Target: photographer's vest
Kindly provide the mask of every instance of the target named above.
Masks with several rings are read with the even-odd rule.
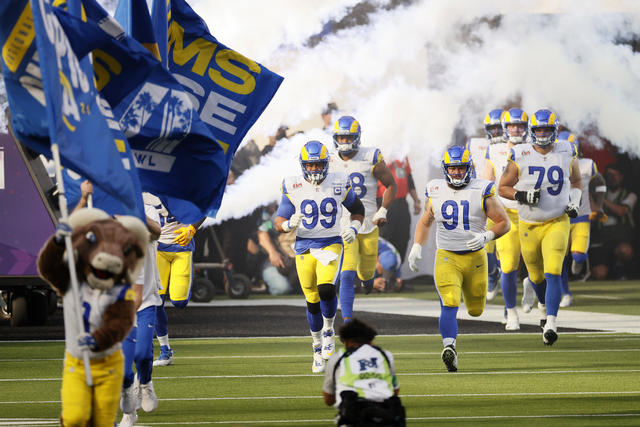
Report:
[[[394,391],[397,386],[397,378],[391,371],[391,364],[388,357],[383,350],[375,346],[364,344],[352,352],[348,351],[342,354],[336,363],[333,372],[334,382],[336,386],[336,396],[340,396],[341,391],[350,390],[356,392],[359,397],[378,402],[382,402],[395,395]]]

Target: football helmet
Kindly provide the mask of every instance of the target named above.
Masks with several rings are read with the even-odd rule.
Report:
[[[582,158],[582,154],[580,145],[579,141],[574,133],[567,131],[563,131],[558,133],[557,140],[560,141],[562,140],[567,141],[574,145],[576,151],[578,156]]]
[[[528,116],[521,108],[512,108],[507,110],[506,110],[502,117],[501,122],[504,134],[504,138],[507,142],[511,142],[513,144],[519,144],[526,141],[528,129]],[[521,135],[510,134],[507,128],[508,125],[519,125],[524,129]]]
[[[497,143],[504,142],[504,133],[503,128],[501,122],[502,117],[505,111],[501,109],[493,109],[485,116],[484,125],[485,132],[491,144]]]
[[[320,142],[315,139],[304,144],[301,151],[299,158],[304,177],[310,182],[314,184],[318,184],[326,178],[329,167],[329,154],[327,148]],[[322,168],[319,170],[308,170],[307,165],[312,163],[322,163]]]
[[[473,164],[470,151],[462,146],[452,146],[445,151],[442,166],[445,178],[448,183],[456,187],[461,187],[469,183],[473,174]],[[455,176],[450,173],[448,169],[451,166],[465,166],[466,168],[464,174]]]
[[[558,128],[559,123],[555,113],[547,109],[540,109],[531,116],[529,122],[529,134],[533,143],[539,146],[545,147],[557,140]],[[546,133],[542,135],[535,135],[535,130],[547,129]]]
[[[355,151],[357,151],[359,146],[361,133],[361,127],[358,121],[351,116],[341,116],[335,123],[333,131],[333,139],[336,150],[343,154],[349,154]],[[338,141],[338,136],[347,136],[349,141],[348,142],[340,143]]]

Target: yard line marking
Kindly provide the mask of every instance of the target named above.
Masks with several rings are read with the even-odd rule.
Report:
[[[574,370],[540,371],[531,370],[525,371],[483,371],[457,372],[455,376],[466,375],[518,375],[541,374],[563,374],[586,373],[629,373],[640,372],[640,369],[613,369],[609,370]],[[287,378],[310,377],[317,377],[317,374],[263,374],[259,375],[252,374],[248,375],[192,375],[170,376],[153,376],[154,380],[194,379],[217,379],[240,378]],[[50,381],[61,381],[62,378],[2,378],[0,382],[27,382]],[[452,376],[447,372],[396,372],[402,376]]]
[[[0,426],[11,426],[24,425],[28,426],[39,425],[58,425],[60,421],[59,419],[32,418],[0,418]]]
[[[640,390],[636,391],[591,391],[569,392],[537,392],[515,393],[468,393],[446,394],[419,394],[407,395],[401,394],[400,398],[431,398],[438,397],[442,398],[457,397],[487,397],[530,396],[555,396],[559,395],[568,396],[595,395],[640,395]],[[248,396],[226,397],[198,397],[176,398],[159,398],[158,401],[225,401],[256,400],[304,399],[319,399],[319,395],[313,395],[309,396]],[[41,404],[60,403],[60,401],[0,401],[0,404]]]
[[[494,354],[498,355],[505,354],[535,354],[542,353],[546,354],[555,353],[586,353],[590,352],[594,353],[605,352],[640,352],[640,348],[634,348],[630,349],[594,349],[572,350],[551,350],[547,349],[541,350],[524,350],[502,351],[483,352],[463,351],[458,353],[462,355],[490,355]],[[180,359],[241,359],[272,358],[308,358],[309,354],[303,354],[275,355],[236,355],[214,356],[181,356]],[[0,362],[8,363],[9,362],[28,362],[51,361],[62,361],[64,358],[48,358],[44,359],[36,358],[31,359],[0,359]],[[441,355],[440,351],[435,352],[394,352],[394,356],[423,355]]]
[[[597,295],[586,295],[580,294],[579,297],[582,298],[598,299],[613,300],[620,300],[624,298],[620,297],[611,296]]]

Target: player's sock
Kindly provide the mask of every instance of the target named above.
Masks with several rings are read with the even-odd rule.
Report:
[[[547,315],[557,316],[559,306],[561,298],[562,280],[561,276],[545,273],[546,282],[547,284],[545,296],[546,300],[546,305]]]
[[[132,368],[135,355],[135,351],[136,345],[135,338],[137,335],[137,327],[134,326],[131,330],[128,336],[122,342],[122,350],[124,357],[124,370],[123,387],[128,388],[133,383],[135,375]]]
[[[562,288],[561,286],[562,291],[562,295],[566,294],[570,294],[569,287],[569,278],[568,274],[570,261],[570,257],[566,256],[563,264],[561,280]]]
[[[315,347],[323,345],[322,344],[322,330],[315,331],[311,330],[311,334],[314,348]]]
[[[159,342],[161,346],[164,346],[170,348],[168,334],[165,335],[157,337]]]
[[[529,276],[530,283],[536,294],[540,303],[545,304],[546,299],[545,294],[546,296],[546,288],[547,286],[546,281],[542,281],[541,283],[537,284],[532,281],[530,277]]]
[[[156,308],[156,318],[155,331],[157,336],[159,337],[168,335],[168,317],[165,310],[163,305],[157,305]],[[162,345],[168,345],[168,341],[167,344]]]
[[[501,279],[501,286],[506,308],[510,309],[515,307],[516,303],[517,289],[517,278],[518,274],[517,270],[508,273],[502,272]]]
[[[450,307],[441,305],[441,312],[439,320],[439,327],[441,335],[443,338],[457,338],[458,328],[456,316],[458,311],[458,307]]]
[[[349,270],[345,270],[340,273],[340,291],[339,295],[340,301],[340,305],[342,313],[342,318],[353,318],[354,287],[354,283],[356,272]]]
[[[317,313],[311,313],[307,308],[307,318],[310,329],[312,334],[317,332],[321,337],[321,333],[323,325],[323,319],[322,314],[319,310]]]
[[[334,325],[335,316],[335,312],[333,317],[325,317],[323,313],[323,328],[324,330],[328,329],[332,329]]]

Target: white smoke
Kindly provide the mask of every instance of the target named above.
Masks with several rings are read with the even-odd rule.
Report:
[[[546,2],[521,1],[517,2],[488,1],[459,3],[442,0],[432,0],[379,11],[369,16],[369,24],[341,30],[326,37],[314,47],[305,47],[305,35],[315,34],[329,18],[353,5],[352,1],[331,1],[321,11],[303,2],[277,2],[264,11],[270,23],[266,26],[261,15],[243,14],[244,19],[230,21],[226,13],[209,7],[205,1],[196,3],[195,9],[205,17],[211,30],[223,42],[258,61],[285,77],[282,86],[250,135],[272,133],[281,122],[293,127],[314,119],[319,126],[319,113],[327,102],[336,101],[343,112],[354,115],[363,125],[363,144],[380,147],[387,158],[409,155],[419,194],[429,179],[439,175],[438,165],[444,148],[451,143],[455,128],[460,125],[466,133],[479,135],[484,115],[491,109],[504,106],[519,106],[530,114],[543,107],[554,110],[564,125],[578,133],[587,128],[597,127],[599,135],[610,140],[624,151],[639,153],[640,129],[635,123],[640,112],[640,56],[620,40],[639,39],[640,19],[638,3],[629,1],[603,2],[566,1],[558,8],[545,8]],[[230,188],[217,219],[246,214],[256,206],[276,199],[279,195],[263,187],[269,182],[280,183],[284,166],[274,167],[268,157],[250,171],[250,178],[240,180]],[[294,162],[300,145],[285,142],[276,147],[272,156]],[[231,194],[245,194],[244,207],[232,203]],[[234,8],[250,7],[247,0]],[[233,44],[222,29],[234,35]]]

